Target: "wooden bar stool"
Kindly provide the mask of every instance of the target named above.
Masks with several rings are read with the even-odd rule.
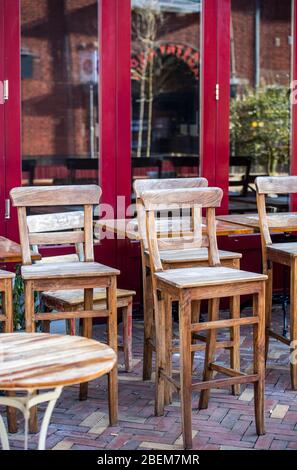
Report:
[[[144,316],[144,340],[143,363],[143,379],[147,380],[151,379],[152,367],[152,356],[155,349],[154,338],[154,317],[151,274],[147,239],[146,238],[146,231],[145,212],[142,206],[141,199],[141,195],[144,191],[151,190],[167,189],[173,191],[177,189],[207,187],[209,182],[204,178],[179,178],[177,179],[159,179],[137,180],[134,184],[134,189],[137,199],[137,214],[139,230],[141,237],[141,251],[143,274],[143,294]],[[207,248],[199,247],[190,248],[186,246],[181,250],[175,248],[174,244],[169,242],[160,252],[160,257],[163,269],[188,268],[208,265],[208,253]],[[229,348],[232,367],[238,370],[240,369],[239,337],[239,327],[236,326],[231,328],[231,344]],[[240,260],[242,256],[240,253],[219,250],[220,259],[223,266],[240,269]],[[240,304],[238,296],[234,296],[231,300],[232,318],[239,317],[240,313]],[[199,322],[200,312],[200,300],[192,301],[192,318],[193,322]],[[191,230],[183,220],[181,226],[177,220],[175,222],[179,229]],[[240,394],[240,383],[231,387],[234,395]],[[200,335],[192,334],[200,339],[205,339]],[[162,224],[161,218],[157,223]],[[187,220],[191,221],[190,216]]]
[[[84,291],[79,290],[65,290],[42,292],[40,296],[40,302],[42,306],[42,310],[50,312],[56,310],[68,312],[82,310],[84,306]],[[134,292],[129,290],[117,289],[117,308],[122,310],[123,322],[123,345],[119,345],[118,348],[124,351],[125,369],[129,373],[132,369],[132,308]],[[62,263],[66,263],[84,261],[84,251],[83,244],[79,243],[75,245],[76,253],[64,255],[45,257],[35,262],[35,264]],[[69,217],[76,218],[82,226],[84,214],[78,211],[73,213],[57,213],[49,215],[59,224],[60,231],[69,229]],[[32,216],[27,216],[27,224],[29,232],[34,233],[48,222],[48,215],[34,215]],[[93,296],[93,301],[94,309],[101,310],[106,310],[106,290],[101,288],[94,289]],[[76,335],[76,318],[66,319],[67,327],[67,332],[71,335]],[[50,333],[50,320],[42,321],[43,332]],[[34,253],[39,253],[39,247],[34,245]],[[53,314],[52,319],[55,318]]]
[[[2,326],[2,331],[6,333],[12,333],[13,331],[13,281],[15,277],[15,274],[4,270],[0,270],[0,292],[2,295],[1,311],[0,318],[0,322],[4,324],[4,329]],[[8,429],[11,434],[17,432],[16,413],[16,409],[7,406],[7,413]],[[8,394],[12,394],[8,392]]]
[[[297,348],[297,242],[281,243],[272,243],[270,232],[272,221],[266,211],[266,195],[271,194],[293,194],[297,193],[297,176],[287,176],[285,177],[257,177],[255,181],[257,192],[257,203],[261,235],[262,255],[263,273],[268,274],[268,279],[266,293],[266,358],[268,354],[269,342],[270,336],[291,347],[291,353]],[[273,263],[284,265],[290,267],[290,338],[287,338],[277,333],[271,329],[272,313],[273,273]],[[274,213],[273,222],[273,228],[279,228],[280,233],[283,226],[287,226],[292,224],[292,220],[297,220],[297,213],[287,214],[282,215],[281,212],[277,218]],[[291,380],[292,388],[297,391],[297,364],[290,362]]]
[[[49,321],[53,319],[83,319],[83,336],[92,338],[92,319],[98,317],[107,317],[108,329],[108,343],[117,353],[117,315],[116,278],[120,271],[94,261],[93,232],[93,206],[98,205],[101,194],[101,189],[95,185],[70,186],[27,187],[13,188],[10,193],[13,204],[18,210],[18,216],[23,265],[21,272],[25,286],[25,316],[27,332],[34,332],[36,321]],[[34,312],[34,291],[40,292],[50,290],[67,290],[70,289],[84,289],[84,309],[70,312]],[[62,244],[82,244],[84,251],[84,262],[33,264],[30,250],[30,246],[35,247],[39,245],[60,245]],[[62,230],[60,224],[60,218],[49,214],[45,214],[42,223],[29,230],[27,219],[27,207],[38,207],[47,208],[52,206],[59,206],[65,210],[65,206],[83,207],[83,211],[69,212],[65,215]],[[109,418],[112,425],[117,422],[118,408],[117,366],[109,374]],[[106,288],[107,308],[103,310],[93,310],[93,292],[94,288]],[[80,384],[80,399],[87,399],[87,384]],[[35,424],[31,426],[31,430],[36,429],[36,411],[33,418]]]
[[[150,191],[143,192],[141,196],[146,214],[146,226],[153,284],[153,293],[156,322],[156,394],[155,411],[157,415],[163,415],[166,391],[169,386],[180,392],[181,399],[183,440],[185,448],[192,448],[192,391],[201,390],[199,408],[207,408],[210,389],[231,386],[237,384],[253,383],[255,391],[255,413],[257,434],[264,434],[264,378],[265,370],[264,357],[265,335],[265,283],[267,276],[221,266],[217,245],[215,217],[215,208],[220,205],[223,193],[220,188],[196,188],[185,189]],[[218,329],[237,327],[253,324],[254,338],[254,372],[247,374],[215,363]],[[181,210],[191,208],[195,223],[192,236],[158,239],[155,217],[155,212],[171,206],[178,206]],[[191,245],[197,247],[208,245],[209,266],[205,267],[186,268],[164,270],[160,257],[160,251],[170,241],[174,241],[176,249]],[[236,296],[249,294],[253,296],[253,315],[248,317],[219,320],[219,298]],[[180,382],[174,381],[170,367],[167,351],[172,349],[170,330],[172,324],[171,305],[172,299],[179,299],[180,371]],[[192,345],[192,333],[207,331],[207,340],[203,381],[192,383],[191,353],[198,345]],[[203,323],[191,321],[191,307],[193,300],[209,299],[209,320]],[[201,208],[206,208],[207,236],[203,238]],[[227,378],[212,379],[215,372],[227,375]]]
[[[128,372],[132,371],[133,366],[132,349],[132,308],[134,292],[129,290],[117,289],[117,308],[122,310],[123,320],[123,345],[118,345],[118,348],[124,351],[125,370]],[[51,291],[43,292],[41,296],[42,305],[49,311],[56,310],[68,312],[82,310],[84,305],[84,294],[83,290],[64,290],[60,291]],[[107,306],[106,289],[98,288],[94,289],[93,300],[93,306],[95,310],[106,310]],[[71,320],[70,329],[70,335],[76,335],[76,324],[75,320]]]

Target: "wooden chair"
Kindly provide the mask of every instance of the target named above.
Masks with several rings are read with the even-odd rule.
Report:
[[[271,224],[269,216],[266,211],[266,195],[271,194],[292,194],[297,193],[297,176],[287,176],[285,177],[256,177],[257,203],[261,235],[262,253],[263,273],[268,274],[268,279],[266,293],[266,358],[268,354],[269,342],[270,336],[290,346],[292,352],[297,348],[295,343],[297,339],[297,243],[272,243],[269,228]],[[281,264],[290,267],[290,337],[289,339],[277,333],[271,329],[273,280],[273,263]],[[279,227],[281,232],[281,227],[292,223],[292,218],[297,218],[297,214],[285,215],[279,214],[278,220],[274,214],[273,223],[273,227]],[[292,388],[297,391],[297,365],[290,361],[291,380]]]
[[[117,289],[117,308],[122,310],[123,320],[123,345],[119,345],[118,348],[124,351],[125,369],[129,373],[132,369],[132,308],[134,292],[129,290]],[[50,312],[54,310],[67,311],[74,311],[83,310],[84,298],[84,294],[83,290],[62,290],[56,291],[42,292],[40,298],[42,308]],[[64,263],[84,261],[84,253],[83,244],[77,243],[75,247],[76,253],[64,255],[44,257],[35,264],[56,263]],[[55,223],[59,225],[60,230],[67,230],[69,227],[69,218],[73,220],[76,219],[76,226],[83,227],[84,219],[84,214],[82,210],[69,213],[59,213],[51,214],[50,218],[55,219]],[[27,224],[29,232],[35,233],[38,228],[47,226],[50,217],[46,214],[39,215],[27,216]],[[99,310],[106,309],[106,290],[101,288],[94,289],[93,302],[94,308]],[[76,319],[66,320],[68,332],[72,335],[76,335]],[[43,331],[49,333],[50,331],[50,321],[43,321]],[[34,246],[34,253],[39,253],[39,246]]]
[[[125,371],[131,372],[133,367],[132,348],[132,308],[134,292],[129,290],[117,289],[117,308],[122,310],[123,320],[123,345],[118,345],[118,349],[124,350]],[[56,310],[68,312],[82,310],[84,305],[84,295],[83,290],[65,290],[61,291],[51,291],[43,292],[41,296],[42,305],[49,311]],[[107,306],[106,289],[98,288],[94,289],[93,300],[94,309],[99,310],[106,310]],[[69,331],[71,335],[76,335],[76,320],[70,320]]]
[[[49,321],[53,319],[83,319],[83,336],[92,338],[92,319],[98,317],[106,317],[108,325],[108,343],[117,353],[117,315],[116,292],[116,278],[120,271],[95,262],[94,261],[93,234],[93,206],[98,204],[101,194],[101,189],[97,185],[77,186],[21,187],[12,189],[10,195],[14,206],[17,207],[23,266],[21,271],[25,286],[25,316],[27,332],[34,332],[36,321]],[[70,289],[84,289],[84,309],[70,312],[34,312],[34,291],[40,292],[50,290],[67,290]],[[59,245],[62,244],[82,244],[84,251],[84,262],[33,264],[30,250],[30,246],[47,245]],[[74,212],[70,213],[64,222],[62,232],[59,223],[60,219],[47,213],[42,222],[29,230],[27,222],[27,208],[33,207],[65,206],[83,206],[83,214]],[[114,425],[117,421],[118,406],[117,368],[115,367],[109,374],[109,401],[110,423]],[[107,310],[93,310],[93,288],[106,288],[107,302]],[[88,384],[80,384],[80,399],[87,399]],[[36,424],[36,412],[34,418]]]
[[[2,295],[0,322],[4,324],[4,327],[2,327],[2,331],[6,333],[13,333],[13,279],[15,278],[15,274],[4,270],[0,270],[0,292]],[[8,429],[11,434],[17,432],[16,413],[15,409],[11,407],[7,407],[7,413]],[[12,395],[14,392],[8,392],[8,395]]]
[[[143,192],[141,196],[146,214],[146,226],[151,268],[152,272],[156,326],[156,394],[155,411],[157,415],[163,415],[167,387],[172,387],[181,393],[183,441],[185,448],[192,448],[192,391],[201,390],[199,408],[207,408],[210,389],[231,386],[238,384],[253,383],[255,391],[255,413],[257,434],[264,434],[264,378],[265,368],[264,357],[265,335],[265,283],[267,276],[221,266],[217,244],[216,233],[215,208],[219,206],[222,198],[222,190],[218,188],[185,189],[150,191]],[[239,327],[243,325],[254,325],[254,372],[248,374],[215,363],[217,343],[217,329]],[[193,232],[186,236],[164,239],[158,239],[155,217],[155,212],[165,204],[168,208],[171,204],[180,208],[189,207],[193,210]],[[189,245],[196,249],[207,245],[208,253],[208,267],[201,267],[164,270],[159,252],[170,243],[174,243],[177,250]],[[253,294],[253,316],[223,320],[218,320],[219,306],[219,298]],[[179,299],[180,374],[180,383],[173,379],[166,351],[171,350],[171,331],[172,324],[171,307],[172,299]],[[203,381],[192,383],[191,352],[197,349],[199,345],[192,344],[192,332],[207,331],[207,341]],[[207,322],[191,322],[191,305],[193,300],[209,299],[209,317]],[[202,236],[201,208],[206,208],[207,236]],[[223,373],[227,378],[212,379],[214,372]]]
[[[143,379],[147,380],[151,379],[152,367],[152,359],[154,348],[154,318],[151,275],[148,247],[146,232],[145,211],[142,205],[141,195],[144,191],[151,190],[167,189],[173,191],[177,189],[207,187],[208,183],[205,178],[177,178],[179,179],[147,180],[139,180],[134,182],[134,189],[137,199],[137,213],[139,229],[141,236],[141,252],[143,272],[143,293],[144,315],[144,341],[143,364]],[[208,253],[207,249],[202,247],[186,248],[177,250],[174,244],[167,243],[166,248],[160,251],[160,258],[164,269],[184,268],[208,265]],[[233,342],[230,348],[231,364],[236,369],[240,370],[239,337],[239,327],[233,327],[231,333]],[[219,255],[222,263],[225,266],[240,269],[240,264],[241,254],[227,251],[219,251]],[[200,300],[192,302],[192,320],[199,323],[200,309]],[[240,307],[239,298],[236,295],[231,301],[232,316],[239,317]],[[240,392],[240,385],[233,386],[233,393],[237,396]]]

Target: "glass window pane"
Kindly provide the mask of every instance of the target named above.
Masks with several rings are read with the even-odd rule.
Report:
[[[230,135],[230,212],[256,212],[254,179],[258,175],[287,175],[290,170],[290,99],[289,95],[290,85],[291,53],[291,0],[244,0],[232,0],[231,24],[231,100]],[[272,210],[286,210],[288,201],[286,197],[274,197],[268,202]]]
[[[131,63],[132,85],[132,161],[133,179],[140,177],[163,177],[197,176],[199,172],[199,130],[200,48],[201,0],[132,0],[132,54]]]
[[[97,0],[21,0],[21,57],[22,99],[22,185],[46,185],[98,183],[98,159],[99,153],[98,126],[98,10]]]

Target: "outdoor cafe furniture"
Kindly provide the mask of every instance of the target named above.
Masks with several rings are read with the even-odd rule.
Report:
[[[192,391],[201,391],[199,404],[199,408],[206,408],[208,404],[210,389],[230,386],[246,383],[253,383],[256,424],[257,434],[265,434],[264,420],[265,330],[265,283],[267,276],[221,266],[217,245],[215,215],[215,208],[219,207],[222,197],[222,190],[218,188],[196,188],[192,189],[161,190],[143,192],[141,196],[146,214],[146,227],[153,286],[153,294],[156,322],[156,396],[155,411],[157,415],[163,415],[165,402],[169,386],[180,392],[182,413],[182,425],[184,448],[192,448]],[[254,368],[253,373],[247,374],[215,363],[217,343],[217,329],[239,327],[244,325],[252,325],[254,334]],[[182,207],[186,205],[193,210],[193,227],[192,234],[186,237],[158,238],[154,212],[163,204]],[[205,267],[185,268],[164,270],[160,255],[161,250],[171,243],[182,250],[184,245],[198,248],[207,245],[209,264]],[[223,297],[231,297],[248,294],[253,296],[253,315],[243,318],[235,317],[225,320],[219,320],[219,299]],[[179,305],[180,383],[173,379],[170,361],[172,346],[171,336],[172,322],[171,299],[178,299]],[[206,331],[207,335],[203,381],[192,383],[192,374],[191,353],[200,345],[192,344],[192,333]],[[191,322],[191,307],[193,300],[209,299],[209,317],[207,322]],[[202,234],[202,225],[201,208],[206,208],[207,240]],[[213,379],[214,371],[227,375],[227,378]]]
[[[22,259],[21,246],[17,243],[5,237],[1,236],[0,237],[0,263],[21,263]],[[31,253],[32,259],[34,260],[38,260],[41,258],[40,254],[32,252]]]
[[[282,231],[284,225],[297,225],[297,214],[276,214],[271,222],[271,216],[266,214],[266,204],[265,197],[269,194],[297,194],[297,177],[293,176],[286,177],[258,177],[256,180],[257,198],[257,202],[261,235],[262,252],[263,272],[268,275],[268,279],[266,297],[266,355],[268,354],[269,342],[269,337],[271,336],[289,346],[292,352],[297,349],[297,242],[279,243],[273,243],[271,238],[270,229],[271,225]],[[273,263],[284,265],[290,267],[290,338],[287,338],[277,333],[271,329],[272,315],[273,270]],[[297,362],[291,360],[290,364],[292,389],[297,390]]]
[[[118,346],[124,353],[124,362],[126,372],[131,372],[133,364],[132,345],[132,311],[134,291],[121,289],[117,289],[117,308],[122,311],[123,321],[123,344]],[[50,311],[52,310],[67,311],[69,312],[83,309],[84,299],[84,295],[83,290],[64,290],[60,291],[53,291],[43,292],[41,296],[41,302],[43,307]],[[93,305],[94,309],[102,310],[106,310],[107,306],[106,289],[99,288],[94,289],[93,298]],[[75,320],[71,320],[70,329],[70,334],[73,335],[77,334]]]
[[[139,180],[134,182],[134,188],[138,203],[137,208],[138,224],[141,237],[141,254],[143,270],[144,336],[143,369],[143,379],[148,381],[151,377],[152,369],[152,356],[155,348],[154,341],[154,314],[152,294],[152,284],[148,250],[148,244],[146,234],[145,212],[141,202],[141,194],[147,190],[152,190],[167,189],[173,192],[177,189],[188,188],[207,187],[209,182],[204,178],[181,178],[177,179],[153,180]],[[208,265],[208,253],[207,248],[187,247],[187,245],[182,249],[176,249],[173,244],[168,243],[164,249],[160,251],[160,258],[162,263],[163,269],[167,269],[195,267]],[[232,327],[232,340],[230,347],[231,365],[236,369],[240,369],[239,340],[239,327]],[[239,253],[224,251],[219,251],[219,255],[223,266],[239,269],[242,255]],[[200,300],[193,301],[192,310],[192,322],[199,322],[200,312]],[[231,301],[231,306],[234,317],[239,315],[240,304],[237,295]],[[236,384],[233,388],[234,394],[240,394],[240,386]],[[180,228],[186,227],[186,224]]]
[[[2,331],[9,333],[13,331],[13,300],[12,296],[13,286],[13,280],[15,276],[14,273],[8,272],[9,271],[0,270],[0,292],[2,295],[1,309],[2,311],[0,315],[0,322],[5,324],[3,328],[2,326]]]
[[[102,376],[113,371],[117,372],[117,355],[110,347],[93,340],[81,337],[36,333],[9,333],[0,335],[0,351],[1,356],[0,371],[0,390],[11,392],[25,391],[26,395],[18,396],[0,397],[0,404],[16,408],[23,413],[25,421],[25,449],[28,449],[28,431],[30,414],[36,405],[42,403],[48,403],[41,425],[38,447],[39,450],[44,450],[46,445],[46,438],[49,422],[56,403],[64,387],[84,383]],[[3,450],[9,450],[9,442],[3,419],[0,414],[0,438]],[[115,413],[117,413],[117,404],[115,404]]]
[[[83,310],[84,302],[84,290],[74,289],[76,290],[55,290],[42,292],[40,296],[41,307],[49,312],[55,310],[73,312]],[[46,231],[49,225],[53,224],[59,227],[59,230],[67,230],[71,224],[83,229],[84,223],[84,211],[77,211],[72,212],[47,214],[27,216],[27,225],[30,232]],[[131,371],[132,367],[132,307],[134,291],[121,289],[117,289],[117,308],[121,309],[123,317],[123,345],[117,346],[124,351],[125,367],[126,371]],[[37,264],[60,263],[66,263],[84,261],[84,252],[83,243],[77,243],[75,247],[76,253],[64,255],[45,257],[36,261]],[[102,288],[96,288],[93,293],[93,301],[94,309],[101,310],[106,310],[106,289]],[[76,317],[66,320],[69,334],[76,334]],[[50,321],[46,319],[43,323],[43,332],[50,332]],[[39,245],[34,245],[34,253],[39,255]]]
[[[25,287],[25,319],[27,332],[34,332],[36,322],[63,319],[83,319],[83,337],[92,338],[92,318],[107,317],[108,329],[108,344],[117,353],[117,316],[116,279],[119,271],[94,261],[93,232],[93,207],[98,204],[101,194],[101,189],[97,185],[71,186],[41,187],[21,187],[12,189],[10,193],[13,204],[18,210],[19,229],[22,252],[22,268],[21,272]],[[34,291],[39,292],[62,289],[84,289],[84,309],[70,312],[61,311],[55,312],[35,312],[34,299]],[[32,264],[30,246],[47,245],[58,245],[60,244],[83,244],[84,250],[84,261],[75,263],[61,263],[57,262],[40,264]],[[69,217],[61,228],[58,219],[52,218],[49,223],[48,214],[44,223],[30,228],[27,222],[27,208],[34,207],[49,207],[58,205],[62,210],[64,206],[83,206],[84,217],[82,222],[80,217]],[[118,398],[117,381],[117,371],[115,367],[109,374],[109,389],[110,423],[114,425],[117,421]],[[93,310],[93,288],[105,288],[107,293],[107,308],[103,310]],[[80,399],[87,399],[87,381],[80,385]],[[31,430],[36,429],[36,412],[33,416]]]
[[[13,332],[13,281],[15,277],[15,274],[4,270],[0,270],[0,291],[2,298],[1,307],[0,322],[2,325],[2,332],[9,333]],[[9,432],[16,432],[17,428],[16,423],[16,417],[15,412],[12,408],[8,407],[7,410],[7,416],[8,426]],[[0,352],[0,362],[1,360],[1,350]]]

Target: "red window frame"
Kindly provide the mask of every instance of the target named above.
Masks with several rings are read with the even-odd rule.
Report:
[[[116,209],[116,194],[125,195],[127,202],[130,197],[130,54],[130,0],[99,0],[99,23],[98,28],[100,40],[100,68],[99,103],[100,150],[99,167],[100,181],[103,191],[103,201],[112,205]],[[0,132],[1,136],[5,135],[5,161],[1,159],[0,165],[5,166],[6,181],[0,181],[4,188],[4,199],[9,197],[9,190],[13,187],[21,185],[21,98],[20,91],[21,87],[20,66],[20,0],[0,0],[0,21],[3,20],[5,29],[4,44],[1,43],[1,28],[0,32],[0,57],[4,57],[4,63],[5,77],[9,80],[10,94],[9,100],[1,110],[5,115],[5,123],[1,122],[0,114],[0,124],[4,132]],[[12,239],[18,239],[18,233],[16,211],[11,209],[11,219],[7,220],[1,229],[1,233]],[[0,136],[0,154],[2,141]],[[0,75],[2,62],[0,58]],[[1,209],[5,202],[1,201]]]
[[[131,182],[131,92],[130,69],[131,31],[131,0],[99,0],[100,68],[100,91],[99,96],[100,122],[100,181],[103,191],[103,202],[112,204],[116,212],[117,195],[125,197],[126,205],[130,204]],[[201,174],[209,179],[209,184],[223,187],[224,196],[221,212],[228,212],[229,143],[230,24],[231,0],[208,0],[203,2],[202,15],[201,135],[200,140]],[[5,120],[4,133],[0,132],[0,155],[1,185],[6,187],[2,197],[7,198],[10,187],[21,185],[21,144],[20,57],[20,0],[0,0],[0,48],[0,71],[0,75],[10,80],[10,99],[0,110],[0,125],[3,130],[3,120]],[[17,240],[17,223],[15,211],[11,210],[11,219],[4,222],[4,200],[1,200],[0,221],[1,233]],[[297,129],[297,115],[296,106],[292,107],[292,139],[291,174],[297,174],[297,142],[295,137]],[[296,46],[297,0],[293,0],[294,7],[293,18],[293,51],[292,80],[297,79],[297,50]],[[215,95],[216,84],[219,84],[220,97],[217,102]],[[5,163],[1,150],[5,144]],[[1,27],[4,28],[4,45],[2,40]]]

